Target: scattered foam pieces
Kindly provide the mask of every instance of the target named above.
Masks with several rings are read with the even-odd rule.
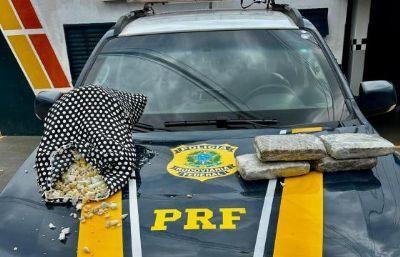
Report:
[[[87,254],[90,254],[91,252],[89,248],[90,247],[84,246],[83,248],[83,252]]]
[[[119,220],[115,219],[111,220],[106,221],[105,226],[107,228],[109,228],[117,226],[117,225],[119,222]]]
[[[119,227],[123,224],[120,223],[129,215],[127,214],[122,214],[120,219],[112,219],[112,216],[110,212],[111,212],[118,209],[118,204],[114,202],[110,202],[102,201],[101,203],[97,204],[97,205],[93,203],[89,204],[87,203],[83,203],[81,207],[81,216],[79,219],[81,223],[85,223],[86,222],[95,216],[100,216],[104,217],[105,222],[105,226],[107,229],[112,228]]]
[[[74,152],[74,161],[66,172],[64,172],[59,180],[55,182],[52,189],[45,192],[46,199],[51,200],[58,199],[65,203],[69,201],[79,210],[82,208],[80,201],[87,201],[84,199],[95,201],[101,200],[109,197],[110,193],[106,183],[98,170],[85,161],[82,155]]]
[[[70,228],[68,227],[64,228],[60,231],[66,235],[70,234]]]
[[[49,226],[50,229],[54,229],[57,227],[52,223],[50,222],[48,226]]]
[[[97,215],[102,216],[104,214],[104,210],[103,209],[99,209],[97,212]]]
[[[114,210],[117,209],[118,205],[114,202],[111,202],[109,205],[110,209]]]
[[[92,213],[86,213],[88,214],[84,214],[84,216],[86,219],[90,219],[95,215]]]
[[[64,228],[62,228],[61,233],[60,231],[59,238],[57,238],[61,241],[67,240],[66,239],[66,235],[70,234],[70,228],[68,227]]]
[[[64,233],[60,232],[58,239],[61,241],[64,241],[66,239],[66,235]]]
[[[81,210],[83,205],[84,204],[80,202],[78,203],[77,203],[75,207],[77,210]]]

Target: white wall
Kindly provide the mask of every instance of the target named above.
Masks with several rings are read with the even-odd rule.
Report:
[[[369,21],[371,5],[371,0],[355,0],[353,4],[352,16],[351,37],[352,40],[356,40],[357,44],[361,44],[362,40],[367,38],[368,34]],[[359,88],[360,84],[363,80],[365,61],[366,48],[366,44],[362,44],[362,49],[358,50],[354,48],[354,44],[350,51],[348,71],[350,75],[350,86],[354,95],[359,95]]]
[[[347,10],[347,6],[348,0],[291,0],[286,2],[291,4],[295,7],[299,9],[312,8],[329,8],[328,14],[329,34],[326,38],[328,44],[332,50],[335,56],[339,63],[342,63],[343,47],[345,28]]]
[[[95,23],[110,22],[114,22],[122,15],[132,10],[142,8],[143,4],[125,3],[124,1],[108,2],[104,2],[100,0],[31,0],[45,29],[64,70],[70,79],[69,65],[68,60],[63,27],[64,24]],[[288,3],[299,9],[314,8],[329,8],[329,13],[328,18],[330,34],[326,39],[339,63],[341,63],[343,46],[343,41],[347,7],[347,0],[286,0],[285,3]],[[157,5],[153,8],[157,11],[167,11],[193,9],[208,9],[208,3]],[[240,0],[230,0],[222,2],[216,2],[212,5],[216,8],[240,8]],[[283,1],[277,0],[277,4]],[[259,6],[264,8],[264,4]]]

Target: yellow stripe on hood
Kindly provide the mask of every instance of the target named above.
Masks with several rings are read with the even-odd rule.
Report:
[[[321,257],[323,250],[323,173],[311,172],[309,174],[302,176],[285,179],[283,188],[274,249],[274,257]]]
[[[78,242],[77,257],[86,257],[90,256],[101,257],[123,257],[123,247],[122,224],[121,218],[122,212],[122,194],[120,191],[104,201],[111,202],[115,202],[117,205],[117,209],[109,211],[110,216],[108,220],[112,220],[115,219],[120,221],[121,226],[117,226],[110,228],[106,228],[105,225],[107,219],[103,216],[94,215],[91,219],[87,219],[84,223],[81,222],[79,226],[79,235]],[[95,203],[88,203],[93,207],[101,204],[102,201]],[[90,254],[85,253],[83,249],[84,247],[88,247],[90,251]],[[85,216],[85,211],[82,209],[81,217]]]

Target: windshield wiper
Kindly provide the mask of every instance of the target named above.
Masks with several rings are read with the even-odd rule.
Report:
[[[168,121],[164,122],[164,126],[167,127],[179,127],[202,126],[208,126],[212,125],[217,127],[218,128],[226,128],[233,125],[252,125],[256,127],[258,126],[261,127],[269,127],[269,125],[274,125],[279,123],[276,119],[255,119],[251,120],[239,119],[217,119],[215,120],[207,120],[185,121]]]
[[[170,130],[163,128],[161,128],[155,127],[149,124],[141,123],[136,123],[134,126],[134,130],[138,131],[139,132],[159,131],[170,131]]]

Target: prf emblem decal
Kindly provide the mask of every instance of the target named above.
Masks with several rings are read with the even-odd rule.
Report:
[[[168,172],[173,175],[179,177],[204,181],[210,179],[222,177],[234,174],[237,170],[234,153],[238,147],[225,144],[220,145],[206,144],[201,144],[199,145],[182,145],[172,149],[173,154],[173,158],[167,166]]]

